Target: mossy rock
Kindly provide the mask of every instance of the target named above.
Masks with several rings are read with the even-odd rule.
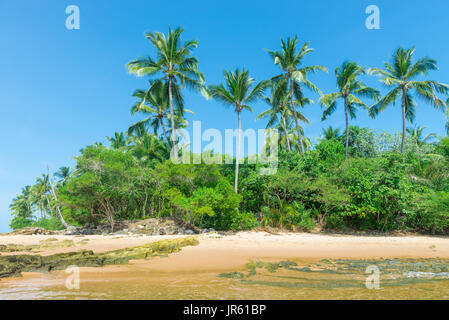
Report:
[[[105,265],[122,264],[126,263],[130,260],[146,259],[153,256],[159,255],[163,255],[180,251],[183,246],[194,246],[199,244],[198,237],[184,237],[186,238],[172,239],[159,241],[139,246],[110,251],[96,254],[93,251],[85,250],[75,252],[61,253],[48,256],[30,255],[0,256],[0,278],[20,276],[21,272],[48,272],[52,270],[63,270],[72,265],[80,267],[100,267]]]

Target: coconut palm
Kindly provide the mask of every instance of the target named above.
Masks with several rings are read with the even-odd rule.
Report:
[[[322,131],[322,139],[326,140],[330,140],[334,139],[337,140],[341,137],[340,128],[335,128],[335,129],[331,126],[327,127],[329,128],[323,128]]]
[[[198,61],[195,57],[191,56],[192,50],[197,47],[198,42],[194,40],[185,43],[181,43],[181,35],[184,30],[179,27],[173,30],[170,27],[167,37],[162,33],[158,32],[152,33],[148,33],[146,36],[157,50],[157,60],[153,60],[151,57],[141,58],[130,62],[127,66],[129,72],[138,75],[136,76],[154,75],[159,73],[163,74],[162,81],[167,81],[168,87],[169,108],[171,116],[170,120],[172,129],[173,155],[175,159],[178,159],[178,151],[175,120],[175,116],[174,103],[178,109],[182,109],[182,96],[180,89],[185,86],[197,90],[203,90],[204,75],[198,71]],[[180,110],[181,115],[183,110]]]
[[[238,68],[233,72],[224,71],[225,84],[215,85],[210,86],[208,91],[211,97],[223,103],[228,106],[233,106],[238,115],[238,132],[236,157],[235,180],[235,192],[238,193],[238,182],[239,164],[240,150],[241,128],[241,112],[246,109],[252,113],[252,108],[248,105],[251,103],[262,97],[264,90],[270,86],[270,81],[262,81],[253,86],[255,80],[249,76],[249,72],[244,69],[241,72]]]
[[[22,218],[33,219],[33,203],[32,199],[33,197],[32,190],[32,186],[27,186],[22,189],[21,194],[16,196],[12,201],[9,207],[13,215],[13,216]]]
[[[273,91],[271,98],[265,97],[263,98],[266,103],[271,107],[260,114],[256,118],[256,120],[262,119],[269,118],[266,129],[271,128],[274,126],[281,126],[283,135],[286,136],[286,143],[287,151],[290,152],[291,150],[290,143],[290,139],[288,139],[286,117],[290,110],[288,108],[288,94],[280,95],[279,94],[276,96]]]
[[[406,129],[407,132],[410,136],[416,143],[419,147],[427,143],[431,140],[435,138],[437,138],[437,136],[435,133],[431,133],[424,136],[423,135],[423,131],[427,128],[425,127],[420,127],[415,124],[415,126],[414,127],[410,127]]]
[[[335,74],[337,82],[338,92],[324,95],[320,97],[320,104],[325,107],[322,118],[323,121],[336,110],[338,99],[343,99],[344,103],[344,107],[346,130],[346,140],[345,144],[346,152],[346,158],[349,158],[349,117],[353,120],[356,116],[357,107],[369,108],[358,97],[368,97],[377,101],[380,95],[379,91],[373,88],[367,86],[357,78],[365,73],[365,69],[354,62],[346,61],[335,70]]]
[[[371,107],[371,115],[374,117],[387,108],[390,104],[394,105],[399,96],[401,97],[402,115],[402,133],[401,152],[403,153],[404,149],[406,130],[406,120],[412,123],[415,117],[416,104],[413,97],[416,96],[423,99],[438,110],[445,110],[446,103],[438,98],[436,94],[447,94],[449,89],[448,85],[432,80],[414,80],[420,76],[426,76],[430,70],[437,70],[437,62],[429,57],[425,57],[418,60],[414,63],[413,56],[415,51],[414,47],[407,50],[403,48],[398,48],[394,53],[390,63],[385,62],[385,69],[374,68],[370,70],[370,73],[382,77],[381,81],[385,86],[393,88],[384,97]]]
[[[136,90],[133,96],[134,96],[140,99],[136,104],[132,106],[131,111],[132,114],[141,113],[149,116],[131,126],[128,130],[128,134],[132,134],[134,130],[138,128],[142,125],[148,125],[153,128],[153,132],[157,135],[160,127],[162,130],[162,135],[167,147],[171,149],[171,146],[167,137],[171,133],[171,129],[167,130],[165,121],[166,119],[170,120],[168,92],[168,85],[159,80],[155,81],[150,81],[150,87],[146,92],[142,90]],[[183,115],[178,112],[175,112],[175,128],[179,129],[185,127],[186,122],[183,118]],[[186,109],[182,105],[182,111],[193,113],[191,110]]]
[[[143,120],[136,123],[128,129],[128,134],[130,134],[138,127],[142,124],[148,124],[153,128],[154,134],[157,134],[159,128],[162,128],[164,141],[170,149],[170,144],[167,135],[165,124],[165,122],[169,108],[169,104],[167,92],[168,92],[168,85],[159,80],[152,82],[150,80],[150,87],[146,92],[142,90],[138,90],[132,95],[140,99],[131,109],[131,114],[141,113],[149,116]]]
[[[156,135],[148,133],[145,127],[142,124],[134,133],[131,137],[132,142],[133,140],[133,145],[128,147],[128,148],[132,153],[137,160],[144,164],[155,163],[161,163],[166,160],[169,156],[170,152],[167,145],[162,142]]]
[[[271,51],[267,50],[276,65],[278,65],[282,72],[281,74],[272,78],[275,83],[275,91],[279,90],[283,91],[287,86],[290,97],[290,107],[293,114],[300,143],[300,151],[303,156],[304,154],[304,146],[302,141],[303,139],[299,122],[298,113],[296,109],[295,100],[299,101],[304,97],[301,89],[301,85],[321,94],[320,90],[311,82],[307,78],[308,75],[319,70],[326,71],[328,70],[322,66],[302,66],[302,60],[307,54],[313,51],[306,42],[297,53],[298,40],[296,35],[293,39],[289,38],[285,42],[282,38],[281,40],[282,51]]]
[[[44,217],[47,211],[50,210],[49,205],[49,200],[47,194],[49,190],[49,183],[48,185],[49,177],[43,173],[42,177],[37,178],[36,180],[36,184],[32,186],[32,200],[37,207],[38,207],[41,214],[41,217]]]
[[[70,167],[63,167],[60,167],[57,172],[54,173],[54,176],[58,178],[59,178],[58,184],[59,183],[63,185],[71,176],[72,174]]]
[[[115,132],[114,135],[114,137],[107,137],[110,143],[112,148],[117,150],[126,146],[128,141],[126,140],[128,140],[126,136],[123,132],[117,133],[119,132]]]
[[[266,128],[272,128],[277,126],[280,132],[282,133],[280,137],[281,141],[285,140],[287,151],[291,152],[291,147],[290,142],[292,137],[288,139],[290,130],[287,125],[288,119],[293,114],[290,107],[290,96],[285,85],[282,91],[280,87],[276,90],[272,92],[271,98],[264,97],[264,101],[270,106],[270,108],[258,115],[255,119],[269,118]],[[302,107],[308,104],[313,104],[313,101],[304,97],[294,100],[294,104]],[[308,120],[300,111],[296,111],[298,118],[305,123],[309,124]],[[278,113],[280,117],[279,120]],[[302,130],[301,135],[302,137]]]

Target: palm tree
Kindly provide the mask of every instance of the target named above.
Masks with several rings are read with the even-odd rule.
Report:
[[[225,86],[224,84],[216,85],[209,86],[209,92],[210,96],[228,106],[233,106],[238,115],[238,127],[237,150],[236,157],[235,180],[235,192],[238,193],[238,184],[239,162],[240,150],[241,128],[241,112],[245,109],[252,112],[252,108],[248,105],[261,97],[265,89],[270,86],[270,81],[262,81],[258,83],[253,87],[254,79],[249,76],[249,72],[244,69],[241,71],[237,69],[233,72],[224,71]]]
[[[406,129],[407,132],[416,143],[419,147],[425,144],[430,140],[437,137],[438,136],[434,133],[426,134],[423,138],[423,131],[427,128],[425,127],[420,127],[416,125],[414,127],[410,127]]]
[[[137,160],[144,164],[155,163],[161,163],[169,158],[169,154],[170,152],[167,145],[162,142],[157,136],[153,134],[149,134],[142,125],[131,137],[134,144],[128,147],[128,148],[132,153]]]
[[[278,129],[282,134],[280,137],[281,141],[285,140],[288,152],[292,151],[291,150],[290,140],[295,137],[288,138],[290,129],[287,125],[288,120],[292,114],[291,108],[289,108],[290,103],[290,96],[284,85],[281,91],[281,87],[272,92],[271,98],[264,97],[265,102],[270,106],[270,109],[266,110],[256,117],[256,120],[269,117],[269,119],[266,128],[278,127]],[[294,104],[302,107],[308,104],[313,104],[313,101],[308,98],[302,97],[299,99],[294,100]],[[296,110],[297,118],[306,123],[309,124],[308,119],[300,112]],[[281,118],[278,118],[278,113],[280,114]],[[301,129],[301,138],[303,135]]]
[[[136,123],[128,129],[128,134],[131,134],[136,128],[142,124],[148,124],[153,128],[154,134],[157,134],[159,127],[162,127],[164,141],[170,149],[170,144],[167,135],[165,124],[164,122],[167,117],[167,115],[169,108],[169,104],[167,92],[168,92],[168,85],[159,80],[152,82],[150,80],[150,87],[146,92],[142,90],[136,90],[136,92],[132,95],[140,99],[131,109],[132,114],[140,113],[150,115],[143,120]]]
[[[296,128],[300,143],[300,150],[302,155],[304,155],[304,148],[302,135],[299,123],[298,114],[294,101],[296,96],[296,100],[299,101],[304,97],[300,86],[303,85],[315,92],[321,93],[317,87],[307,79],[308,75],[319,70],[326,71],[328,70],[322,66],[311,66],[301,67],[303,58],[309,53],[313,51],[313,49],[308,47],[308,43],[305,43],[297,54],[297,49],[298,41],[296,35],[293,39],[287,38],[287,41],[281,40],[282,51],[271,51],[267,50],[272,58],[275,64],[279,65],[282,72],[281,74],[272,78],[275,83],[275,91],[279,90],[283,91],[287,87],[289,87],[288,91],[290,96],[290,106],[295,119]]]
[[[264,101],[271,107],[260,114],[256,118],[256,120],[263,119],[269,117],[266,129],[271,128],[274,126],[281,126],[283,135],[286,137],[286,144],[288,153],[291,151],[290,142],[287,132],[288,132],[287,128],[286,119],[287,115],[290,111],[287,106],[288,102],[288,94],[280,95],[275,95],[273,91],[271,98],[264,97]],[[278,114],[281,116],[279,120]]]
[[[157,50],[157,60],[154,60],[150,57],[142,58],[132,61],[127,65],[129,72],[138,76],[153,75],[160,73],[164,74],[162,80],[168,81],[168,88],[169,106],[171,117],[172,136],[173,148],[173,155],[176,161],[178,158],[178,150],[176,132],[174,102],[177,105],[178,109],[182,109],[182,97],[180,87],[188,86],[193,89],[199,90],[203,90],[204,77],[202,73],[198,71],[198,61],[195,57],[191,56],[192,50],[197,47],[198,42],[194,40],[182,43],[180,38],[183,30],[179,27],[174,30],[170,29],[167,37],[162,33],[158,32],[152,33],[148,33],[146,36]],[[180,110],[181,115],[183,110]]]
[[[58,178],[59,178],[58,184],[59,183],[63,185],[71,176],[72,174],[70,167],[63,167],[60,167],[57,172],[54,173],[54,176]]]
[[[143,120],[136,123],[128,129],[128,134],[132,134],[139,126],[149,124],[149,126],[153,128],[153,131],[157,136],[159,128],[162,128],[162,135],[165,142],[170,150],[171,152],[171,146],[167,137],[171,130],[167,131],[165,122],[166,118],[170,120],[171,115],[169,113],[168,85],[159,80],[155,81],[150,81],[150,87],[146,92],[142,90],[136,90],[133,96],[141,99],[131,109],[131,114],[141,113],[149,116]],[[182,127],[183,118],[181,114],[175,113],[175,128],[179,128]],[[183,112],[188,112],[193,113],[193,112],[183,107]]]
[[[335,128],[335,129],[331,126],[329,126],[329,127],[325,129],[323,127],[322,132],[322,139],[326,140],[330,140],[334,139],[337,140],[341,137],[340,128]]]
[[[448,136],[449,134],[449,97],[446,102],[446,115],[447,121],[445,126],[447,134]]]
[[[33,219],[33,215],[32,186],[27,186],[22,189],[21,194],[16,196],[12,201],[9,207],[13,215],[17,217],[29,219]]]
[[[429,71],[438,69],[436,61],[428,57],[424,57],[413,63],[413,55],[415,51],[414,47],[407,50],[403,48],[398,48],[394,53],[390,63],[386,62],[384,70],[377,68],[370,69],[370,74],[378,75],[382,77],[381,82],[388,87],[394,88],[375,104],[371,108],[371,115],[374,117],[387,108],[391,103],[393,106],[400,95],[402,99],[402,133],[401,152],[403,153],[404,149],[406,130],[406,120],[413,122],[415,115],[416,104],[413,98],[412,90],[414,90],[414,95],[423,99],[429,103],[438,110],[443,110],[446,106],[445,102],[437,98],[437,93],[447,94],[449,89],[448,85],[432,80],[427,80],[419,81],[414,79],[423,75],[427,75]]]
[[[117,150],[126,146],[127,144],[127,139],[126,135],[122,132],[118,133],[119,132],[115,132],[114,135],[114,137],[107,137],[110,143],[112,148]]]
[[[379,91],[373,88],[367,86],[357,78],[365,73],[365,69],[354,62],[345,61],[339,68],[336,68],[335,73],[337,81],[338,92],[324,95],[320,99],[321,105],[325,107],[322,118],[323,121],[335,111],[337,106],[337,100],[341,98],[344,100],[344,108],[346,124],[346,140],[345,144],[346,152],[346,158],[349,158],[349,115],[352,120],[356,117],[356,111],[357,107],[361,106],[367,109],[369,108],[358,97],[368,97],[377,101],[380,95]]]

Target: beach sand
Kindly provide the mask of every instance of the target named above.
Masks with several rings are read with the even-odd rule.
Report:
[[[200,244],[196,246],[184,247],[180,252],[144,260],[135,260],[123,265],[110,265],[98,268],[84,267],[80,268],[81,282],[81,290],[67,290],[65,286],[67,275],[64,271],[53,271],[47,274],[35,273],[24,273],[22,278],[9,278],[0,280],[0,299],[181,299],[434,299],[449,298],[449,287],[446,282],[417,284],[406,286],[393,287],[375,291],[357,288],[343,288],[331,290],[313,289],[294,289],[257,285],[242,285],[236,280],[220,278],[218,274],[238,271],[247,273],[246,264],[251,261],[278,262],[288,260],[297,261],[301,267],[324,259],[367,259],[410,258],[414,259],[449,258],[449,238],[434,236],[365,236],[287,233],[276,235],[263,232],[241,232],[224,236],[212,233],[198,236]],[[171,236],[0,236],[0,244],[38,244],[45,239],[72,240],[76,244],[83,240],[90,240],[71,247],[46,249],[37,253],[43,255],[82,250],[92,250],[97,253],[144,244],[164,239],[183,237],[183,235]],[[328,281],[331,285],[335,279],[320,278],[332,275],[306,273],[302,275],[311,281]],[[263,279],[272,279],[273,275],[269,274]],[[363,277],[356,281],[364,283]],[[283,270],[278,281],[282,281]],[[33,254],[28,252],[14,254]],[[287,272],[285,277],[292,277]]]
[[[449,258],[449,238],[436,236],[362,236],[295,233],[282,233],[275,235],[264,232],[240,232],[233,235],[222,236],[217,234],[211,234],[199,235],[200,242],[198,246],[183,248],[181,252],[169,255],[167,259],[160,259],[151,263],[152,268],[167,270],[198,268],[219,269],[237,267],[248,262],[248,259],[261,260],[265,259],[314,258],[345,258],[349,259],[388,258]],[[49,255],[57,253],[84,250],[91,250],[97,253],[145,244],[155,241],[183,237],[182,235],[170,236],[105,236],[101,235],[91,236],[44,236],[40,235],[30,236],[16,235],[18,236],[0,236],[0,244],[22,244],[27,245],[38,244],[43,240],[51,238],[62,240],[72,240],[76,243],[87,239],[87,243],[71,247],[46,249],[39,251],[39,255]],[[17,252],[16,254],[33,254],[28,252]],[[4,255],[12,253],[1,253]]]

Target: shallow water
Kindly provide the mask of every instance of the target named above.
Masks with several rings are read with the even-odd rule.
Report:
[[[189,299],[368,299],[449,299],[449,260],[441,259],[396,259],[374,260],[351,260],[341,259],[304,260],[299,259],[292,261],[285,261],[280,263],[252,261],[238,270],[232,270],[219,274],[207,271],[163,272],[156,272],[144,266],[152,260],[143,263],[99,268],[80,268],[80,290],[68,290],[65,284],[68,275],[62,271],[57,271],[46,274],[26,274],[21,279],[0,279],[0,299]],[[367,266],[376,266],[379,270],[379,289],[366,289]]]

